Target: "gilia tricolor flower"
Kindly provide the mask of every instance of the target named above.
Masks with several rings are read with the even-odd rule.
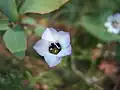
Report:
[[[72,52],[70,42],[70,36],[68,32],[61,31],[57,32],[55,29],[51,28],[47,28],[43,33],[42,35],[42,39],[37,42],[36,43],[33,47],[38,54],[42,56],[44,56],[46,63],[50,66],[48,67],[53,67],[60,63],[62,59],[63,56],[70,55]]]
[[[105,23],[105,27],[107,27],[107,31],[111,33],[118,34],[120,33],[120,14],[114,14],[116,15],[109,16],[107,22]]]

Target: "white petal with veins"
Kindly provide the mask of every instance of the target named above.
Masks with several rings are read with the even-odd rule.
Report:
[[[61,57],[57,57],[56,55],[49,53],[45,53],[44,57],[46,62],[49,66],[49,67],[53,67],[60,63],[62,59]]]
[[[48,52],[49,43],[51,43],[49,41],[41,39],[42,40],[37,41],[35,45],[33,47],[39,55],[44,56],[44,53],[47,52]]]
[[[71,45],[68,45],[70,46],[66,48],[61,50],[57,55],[59,57],[61,57],[69,55],[72,53]]]
[[[53,36],[57,34],[57,31],[55,29],[51,28],[47,28],[43,33],[42,35],[42,39],[44,39],[50,41],[56,41],[56,38]]]
[[[69,46],[70,44],[70,36],[68,32],[59,31],[58,35],[59,33],[59,40],[58,40],[60,44],[62,47],[63,48],[65,48]]]

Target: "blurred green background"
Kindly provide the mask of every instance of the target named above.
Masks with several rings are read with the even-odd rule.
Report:
[[[104,27],[104,24],[107,19],[108,16],[113,14],[119,12],[120,1],[118,0],[69,0],[68,2],[63,5],[58,9],[48,13],[43,14],[35,13],[26,13],[22,16],[23,15],[20,16],[23,21],[25,16],[29,19],[25,21],[29,24],[19,23],[24,26],[27,37],[27,48],[24,53],[18,53],[14,55],[5,47],[5,43],[3,39],[3,36],[5,32],[4,30],[0,32],[0,86],[0,90],[104,90],[104,84],[106,87],[110,88],[112,80],[106,76],[103,72],[99,70],[99,66],[100,62],[99,57],[103,57],[105,51],[115,52],[116,54],[120,52],[115,50],[117,49],[111,50],[111,48],[116,48],[116,46],[112,46],[110,42],[119,42],[120,36],[109,33],[108,33]],[[30,24],[34,24],[34,19],[38,24],[39,26],[50,27],[52,27],[58,30],[62,30],[65,31],[70,32],[71,38],[72,51],[72,55],[64,57],[61,63],[57,66],[53,68],[48,68],[47,64],[45,63],[44,58],[38,55],[32,48],[36,41],[40,39],[41,38],[36,35],[37,32],[38,34],[42,32],[43,27],[39,27],[34,31],[30,30],[35,28]],[[5,13],[4,14],[2,8],[0,14],[0,19],[9,19],[6,17],[12,18],[9,22],[9,26],[13,28],[18,22],[14,23],[11,20],[15,21],[16,19]],[[20,12],[20,8],[25,0],[15,0],[18,12],[19,10]],[[21,56],[25,54],[24,58],[16,57],[15,55]],[[110,83],[107,87],[104,83],[105,79],[108,84]],[[33,22],[28,20],[30,20],[29,18],[34,18]],[[11,9],[9,10],[14,11],[12,7]],[[14,43],[13,46],[14,48]],[[107,44],[108,46],[105,45]]]

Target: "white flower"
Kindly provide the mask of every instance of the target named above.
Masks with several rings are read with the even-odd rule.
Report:
[[[48,67],[53,67],[60,63],[62,59],[63,56],[70,55],[72,52],[70,42],[70,36],[68,32],[61,31],[57,32],[55,29],[51,28],[47,28],[43,33],[42,35],[42,39],[37,42],[33,47],[38,54],[42,56],[44,56],[46,63],[50,66]]]
[[[108,27],[107,31],[111,33],[118,34],[120,33],[120,14],[114,14],[116,15],[109,16],[107,22],[104,24],[107,29]]]

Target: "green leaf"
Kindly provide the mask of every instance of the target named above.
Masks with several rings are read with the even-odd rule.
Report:
[[[107,41],[120,41],[120,35],[115,34],[107,32],[107,28],[104,27],[104,24],[107,20],[108,16],[113,15],[110,13],[106,13],[104,14],[103,12],[102,14],[98,16],[99,15],[95,16],[96,15],[90,16],[83,16],[81,23],[81,24],[86,30],[88,32],[100,39],[106,42]]]
[[[26,48],[26,38],[24,33],[25,32],[21,30],[20,32],[20,30],[16,31],[18,30],[15,31],[10,28],[8,28],[10,29],[6,31],[3,37],[4,43],[5,41],[6,46],[11,52],[16,54],[19,55],[23,55],[25,54],[20,52],[25,52]],[[15,29],[17,29],[16,27]]]
[[[114,10],[116,10],[118,7],[117,3],[115,2],[117,1],[109,0],[98,0],[97,4],[99,7],[104,9],[107,8]]]
[[[36,13],[43,14],[48,13],[60,8],[60,6],[61,6],[67,2],[68,1],[70,0],[25,0],[24,4],[23,5],[20,10],[21,15],[22,14],[29,13]]]
[[[25,56],[25,51],[21,51],[19,52],[15,52],[14,55],[18,57],[22,57]]]
[[[7,20],[0,20],[0,31],[4,31],[8,29],[8,27],[9,21]]]
[[[10,20],[15,22],[16,21],[19,19],[19,15],[18,14],[16,5],[15,0],[0,0],[0,10],[1,8],[4,13]]]
[[[36,27],[35,32],[36,37],[37,36],[41,36],[43,32],[45,29],[45,27],[41,25],[40,25]]]

